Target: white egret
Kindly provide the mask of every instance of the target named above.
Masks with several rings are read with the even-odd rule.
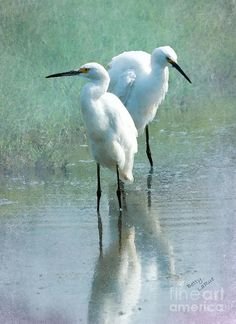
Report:
[[[168,90],[169,71],[168,66],[172,65],[175,68],[191,83],[190,80],[177,63],[177,56],[174,50],[169,46],[155,48],[151,55],[143,51],[134,51],[124,52],[114,57],[108,66],[108,70],[110,78],[109,91],[113,93],[119,97],[130,113],[133,119],[139,134],[142,134],[145,128],[146,136],[146,153],[152,169],[153,165],[152,157],[149,142],[149,135],[148,124],[154,119],[158,107],[162,101],[163,101]]]
[[[133,181],[133,176],[132,174],[134,155],[137,151],[137,131],[130,115],[120,100],[113,94],[107,92],[110,79],[108,74],[104,67],[97,63],[87,63],[79,68],[79,69],[47,76],[46,78],[69,76],[83,76],[89,81],[83,87],[81,91],[80,98],[81,110],[87,133],[88,140],[92,155],[97,163],[97,211],[99,211],[101,193],[100,170],[100,165],[108,168],[116,172],[117,176],[117,194],[120,210],[121,204],[120,177],[123,181]]]

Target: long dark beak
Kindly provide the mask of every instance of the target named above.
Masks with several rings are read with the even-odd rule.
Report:
[[[46,78],[62,77],[67,76],[73,76],[77,75],[81,73],[79,70],[71,70],[71,71],[59,73],[46,76]]]
[[[188,81],[190,83],[192,83],[188,76],[186,75],[179,65],[175,62],[171,61],[170,63],[171,63],[173,67],[177,69]]]

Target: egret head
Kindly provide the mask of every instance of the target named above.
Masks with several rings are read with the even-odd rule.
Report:
[[[78,74],[79,74],[87,79],[92,80],[100,80],[109,77],[107,72],[103,66],[97,63],[93,62],[91,63],[87,63],[81,66],[78,70]]]
[[[191,83],[191,81],[188,77],[180,67],[177,63],[177,55],[173,49],[169,46],[164,46],[154,49],[154,50],[151,57],[152,61],[159,65],[163,67],[170,65],[175,68]]]
[[[107,72],[103,66],[97,63],[93,62],[91,63],[87,63],[83,65],[78,69],[72,70],[71,71],[54,74],[48,76],[45,78],[50,78],[68,76],[74,76],[78,75],[83,77],[89,80],[100,80],[109,78],[109,76]]]

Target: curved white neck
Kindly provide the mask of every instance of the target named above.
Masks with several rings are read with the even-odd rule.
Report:
[[[81,91],[81,97],[89,98],[92,100],[96,100],[100,97],[107,91],[109,83],[109,80],[106,78],[105,78],[98,80],[94,80],[86,83],[83,87]]]
[[[150,103],[157,104],[157,105],[160,103],[158,99],[163,100],[166,93],[168,89],[169,71],[168,66],[162,67],[158,65],[155,65],[152,69],[146,80],[144,88],[145,93],[150,97]]]

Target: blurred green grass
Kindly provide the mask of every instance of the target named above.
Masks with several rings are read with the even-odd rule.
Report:
[[[235,36],[235,20],[236,6],[234,1],[178,1],[150,0],[146,1],[134,0],[109,1],[75,0],[2,0],[0,4],[0,35],[1,39],[0,56],[1,65],[0,78],[1,82],[0,109],[0,166],[2,170],[19,169],[25,166],[36,166],[52,168],[62,167],[76,158],[75,150],[78,145],[85,142],[84,131],[79,109],[79,92],[83,83],[74,78],[63,80],[46,80],[45,76],[52,73],[68,70],[89,61],[97,61],[105,66],[113,56],[125,50],[145,50],[150,52],[157,46],[169,44],[176,50],[181,65],[193,82],[191,86],[175,71],[171,71],[169,92],[165,101],[160,108],[158,116],[161,129],[167,127],[172,122],[184,127],[186,119],[190,128],[209,128],[209,122],[205,122],[212,116],[216,128],[225,120],[233,121],[235,117],[234,110],[230,108],[235,98],[235,72],[232,68],[236,49]]]

